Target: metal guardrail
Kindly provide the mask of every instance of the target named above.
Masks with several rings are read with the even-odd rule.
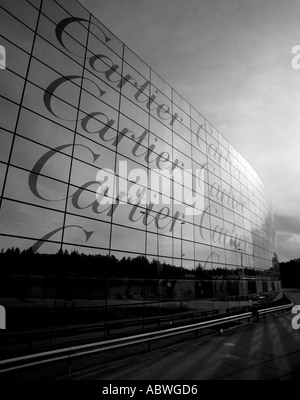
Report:
[[[294,302],[288,297],[286,293],[282,290],[282,292],[287,299],[289,299],[290,303],[281,306],[271,307],[259,310],[257,310],[256,315],[259,320],[259,316],[262,315],[265,317],[266,314],[271,313],[275,313],[278,311],[284,311],[290,309],[294,306]]]
[[[271,313],[276,313],[278,311],[282,311],[282,312],[286,310],[291,309],[293,307],[294,303],[293,302],[287,305],[280,306],[274,307],[269,308],[260,310],[257,311],[257,317],[259,318],[260,315],[263,315],[265,317],[266,314]]]
[[[148,342],[148,349],[151,350],[151,344],[153,341],[181,334],[192,332],[196,332],[202,329],[209,328],[226,323],[247,319],[251,320],[252,314],[251,312],[241,314],[193,324],[171,328],[159,331],[141,334],[94,343],[77,346],[34,354],[0,361],[0,373],[10,372],[22,369],[59,361],[68,360],[68,371],[70,371],[71,365],[71,361],[73,358],[118,348],[146,342]]]
[[[141,343],[147,342],[149,352],[151,349],[151,345],[153,341],[181,334],[192,332],[198,334],[198,330],[211,328],[228,323],[248,319],[250,322],[252,317],[259,319],[259,316],[278,311],[283,311],[293,307],[294,303],[292,301],[290,304],[259,310],[255,310],[236,315],[216,319],[178,327],[170,328],[163,330],[154,332],[146,333],[88,344],[76,346],[23,356],[0,361],[0,374],[10,372],[41,365],[67,360],[67,365],[68,373],[71,373],[71,363],[73,358],[100,352]]]

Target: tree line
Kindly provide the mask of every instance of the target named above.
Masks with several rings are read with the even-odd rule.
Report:
[[[300,258],[296,259],[293,259],[289,261],[280,263],[280,272],[282,284],[283,288],[300,288]]]
[[[92,276],[103,278],[138,278],[157,279],[157,278],[168,279],[238,279],[243,276],[274,276],[272,269],[260,271],[250,268],[242,268],[230,269],[225,267],[221,267],[210,269],[205,269],[199,262],[195,269],[190,270],[184,267],[180,267],[163,262],[160,262],[155,258],[150,261],[148,258],[142,255],[135,257],[124,257],[119,260],[113,255],[90,254],[80,253],[76,250],[70,252],[61,250],[54,254],[49,254],[33,252],[31,248],[22,251],[16,246],[0,252],[0,274],[9,275],[20,274],[20,275],[79,276],[87,277]]]

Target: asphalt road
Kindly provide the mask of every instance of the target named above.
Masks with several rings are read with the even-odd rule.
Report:
[[[225,332],[223,336],[219,334],[204,336],[197,339],[183,341],[156,349],[151,352],[141,352],[135,355],[130,355],[108,360],[102,359],[102,362],[91,365],[87,361],[81,360],[79,370],[73,372],[69,379],[112,380],[243,380],[263,380],[286,379],[292,380],[300,378],[300,330],[293,330],[291,323],[294,316],[291,312],[274,316],[270,316],[258,322],[240,328]],[[296,304],[300,304],[300,290],[287,290],[286,292]]]

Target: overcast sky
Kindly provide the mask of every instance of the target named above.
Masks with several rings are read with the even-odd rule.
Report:
[[[216,126],[247,160],[263,180],[272,198],[277,232],[279,260],[283,261],[300,257],[300,134],[300,71],[292,68],[292,47],[300,43],[300,0],[102,0],[81,0],[82,4],[156,71],[188,101]]]

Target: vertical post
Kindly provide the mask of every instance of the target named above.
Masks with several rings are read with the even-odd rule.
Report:
[[[159,252],[159,239],[158,226],[158,222],[157,225],[157,276],[159,280],[160,276],[160,267]]]
[[[184,223],[185,225],[185,222],[181,222],[181,278],[183,278],[183,255],[184,257],[183,248],[183,228],[182,230]]]
[[[4,306],[0,305],[0,329],[6,329],[6,310]]]

